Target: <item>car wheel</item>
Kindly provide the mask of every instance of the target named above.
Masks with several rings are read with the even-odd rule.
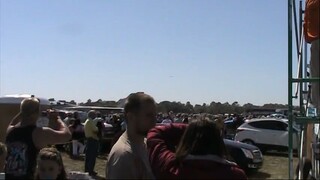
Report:
[[[241,141],[246,144],[253,145],[255,145],[255,143],[251,140],[246,139],[246,140]]]

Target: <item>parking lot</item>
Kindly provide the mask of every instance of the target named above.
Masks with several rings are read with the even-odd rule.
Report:
[[[251,172],[253,173],[248,174],[249,179],[288,179],[288,159],[287,154],[283,153],[277,153],[269,152],[268,154],[264,155],[264,163],[261,169],[256,172]],[[63,156],[64,164],[65,166],[68,171],[83,171],[84,169],[84,158],[77,160],[70,159],[68,155],[64,153],[63,152]],[[106,160],[106,156],[98,156],[96,164],[95,169],[98,173],[98,175],[97,179],[104,179],[105,175]],[[297,163],[297,159],[295,156],[294,161],[294,167],[296,167]]]

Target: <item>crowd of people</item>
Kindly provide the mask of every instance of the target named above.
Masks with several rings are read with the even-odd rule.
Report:
[[[201,178],[216,179],[247,179],[246,175],[242,169],[234,163],[227,161],[227,154],[223,139],[222,127],[225,119],[217,117],[213,121],[210,117],[196,116],[191,116],[187,114],[178,114],[174,116],[171,112],[167,115],[157,114],[155,100],[149,95],[142,93],[134,93],[128,96],[124,109],[124,121],[113,122],[119,130],[118,137],[109,154],[106,166],[106,179],[161,179],[165,178],[186,179],[197,179]],[[98,154],[99,140],[102,135],[101,113],[89,110],[87,119],[83,126],[76,114],[69,114],[65,121],[60,119],[57,112],[50,110],[41,113],[39,100],[33,97],[25,99],[21,102],[20,111],[12,120],[7,129],[5,142],[0,142],[0,178],[11,179],[72,179],[76,177],[80,179],[89,179],[97,174],[94,170],[96,158]],[[310,63],[311,71],[311,77],[319,78],[319,10],[320,4],[319,0],[307,0],[306,4],[304,30],[306,42],[311,44],[311,59]],[[65,169],[61,154],[54,145],[64,144],[71,140],[73,147],[72,155],[76,157],[85,152],[85,174],[70,172],[69,174]],[[320,99],[319,83],[312,83],[311,97],[313,106],[320,110]],[[307,145],[311,142],[313,125],[309,124],[307,128]],[[310,146],[307,150],[306,162],[311,160]],[[86,140],[86,149],[84,144]]]
[[[75,177],[76,173],[72,173],[68,176],[65,170],[60,152],[53,146],[68,142],[70,139],[77,140],[81,138],[81,124],[77,119],[68,127],[66,123],[60,119],[57,112],[49,109],[48,111],[40,113],[40,101],[36,98],[32,97],[24,99],[21,103],[20,111],[11,121],[7,129],[7,133],[5,142],[0,142],[0,167],[1,179],[65,179]],[[86,170],[87,174],[92,175],[93,170],[93,158],[86,158]],[[77,173],[78,177],[82,175],[81,177],[86,177],[86,173]],[[73,141],[74,146],[79,146],[79,142]],[[80,146],[80,151],[83,151],[83,146]],[[90,142],[90,137],[87,137],[88,141]],[[93,148],[92,153],[97,149]],[[74,154],[79,153],[74,150]],[[93,155],[91,154],[86,156],[89,157]],[[89,175],[86,179],[90,179]],[[88,123],[91,118],[88,118]]]
[[[135,178],[140,179],[201,177],[246,179],[245,173],[235,164],[226,160],[226,153],[221,131],[216,123],[208,118],[192,118],[185,116],[174,115],[170,111],[169,115],[176,118],[181,116],[181,120],[176,119],[176,123],[160,123],[156,126],[159,116],[156,112],[156,104],[152,96],[142,93],[134,93],[128,96],[124,111],[124,122],[118,120],[116,116],[112,119],[117,122],[120,127],[120,132],[109,154],[106,166],[106,179],[112,179]],[[99,112],[89,110],[87,120],[82,124],[76,114],[69,114],[65,120],[60,119],[57,112],[49,109],[46,113],[40,111],[39,100],[33,97],[24,99],[21,103],[20,111],[12,120],[7,130],[6,142],[0,144],[0,169],[5,175],[5,179],[71,179],[78,173],[70,173],[65,170],[61,153],[55,146],[71,141],[73,146],[71,154],[75,157],[85,153],[85,166],[82,178],[89,179],[97,174],[94,170],[102,128],[101,124],[104,120]],[[202,168],[199,164],[206,164],[207,168]],[[49,118],[40,123],[44,118]]]
[[[40,150],[51,145],[67,142],[71,137],[69,129],[61,119],[57,118],[57,114],[50,112],[48,117],[54,125],[53,128],[45,127],[41,128],[37,127],[37,122],[39,118],[40,112],[40,103],[38,99],[34,98],[27,98],[22,101],[20,108],[20,111],[12,120],[7,129],[6,139],[5,143],[7,151],[4,169],[6,179],[34,179],[36,170],[41,167],[37,164],[37,160]],[[39,176],[41,176],[42,171],[38,170]]]
[[[93,110],[88,112],[86,121],[82,124],[76,112],[68,114],[62,121],[55,110],[50,110],[41,113],[39,101],[35,98],[26,98],[21,103],[20,111],[12,120],[7,130],[6,143],[0,143],[0,169],[5,175],[5,179],[71,179],[75,177],[89,179],[98,175],[94,170],[99,150],[99,143],[102,136],[102,130],[105,122],[112,124],[118,129],[112,148],[108,156],[105,175],[107,179],[130,179],[197,178],[230,179],[247,179],[245,172],[236,164],[227,160],[228,155],[223,141],[224,135],[225,121],[232,120],[236,126],[240,126],[247,117],[242,117],[238,115],[233,115],[187,114],[170,112],[166,115],[156,112],[156,104],[152,96],[142,93],[134,93],[128,96],[124,109],[124,115],[113,115],[111,119],[106,119],[98,112]],[[55,147],[68,142],[72,142],[72,158],[77,158],[81,154],[85,154],[84,172],[66,172],[60,151]]]
[[[138,179],[186,178],[239,179],[247,179],[245,172],[235,164],[226,160],[226,153],[221,131],[217,126],[215,122],[206,118],[202,118],[192,119],[189,124],[183,123],[172,123],[160,125],[155,127],[157,121],[156,106],[155,102],[152,97],[146,94],[141,94],[131,94],[128,98],[125,107],[125,114],[127,126],[127,130],[123,133],[117,142],[112,148],[108,158],[106,170],[106,175],[108,179],[125,179],[129,178]]]

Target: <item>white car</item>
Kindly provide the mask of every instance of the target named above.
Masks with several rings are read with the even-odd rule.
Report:
[[[253,119],[242,124],[236,131],[235,140],[249,144],[255,145],[260,148],[261,151],[265,151],[271,149],[277,150],[284,151],[288,150],[288,120],[284,119],[270,118],[264,119]],[[297,146],[299,137],[299,129],[293,125],[293,149],[297,150]]]

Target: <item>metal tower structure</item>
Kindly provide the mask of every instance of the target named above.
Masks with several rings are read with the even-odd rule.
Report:
[[[289,179],[294,179],[293,154],[293,123],[299,124],[302,128],[298,144],[298,149],[299,167],[297,177],[299,179],[303,179],[303,163],[306,157],[306,151],[311,148],[311,152],[312,157],[311,161],[312,167],[310,171],[312,177],[316,179],[320,179],[319,172],[319,161],[318,152],[320,136],[319,129],[320,118],[318,116],[316,108],[313,107],[310,96],[311,92],[311,87],[313,83],[320,83],[320,78],[311,78],[309,74],[310,70],[310,65],[308,64],[307,53],[308,53],[307,44],[304,40],[303,23],[304,12],[303,7],[304,1],[300,0],[298,5],[295,0],[288,0],[288,102],[289,110],[288,108],[289,130],[289,143],[288,141],[289,149],[288,155],[289,161]],[[300,112],[297,116],[293,114],[294,108],[293,103],[293,99],[299,99],[299,108]],[[311,144],[306,143],[307,133],[312,133],[313,139]],[[296,77],[293,74],[293,70],[294,60],[297,60],[298,65]],[[296,50],[297,54],[294,54],[293,47],[294,43],[292,38],[295,37]],[[298,13],[300,17],[296,17]],[[308,128],[308,126],[313,128]],[[299,9],[296,7],[299,6]]]

